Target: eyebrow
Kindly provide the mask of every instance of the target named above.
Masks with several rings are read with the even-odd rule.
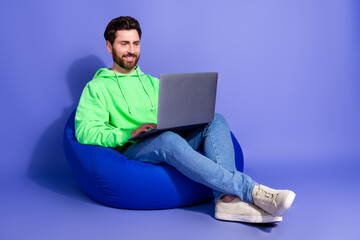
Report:
[[[119,42],[126,43],[130,43],[130,41],[121,41]],[[139,43],[141,41],[138,40],[136,41],[132,42],[134,43]]]

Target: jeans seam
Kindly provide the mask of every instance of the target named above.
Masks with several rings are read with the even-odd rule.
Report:
[[[206,179],[206,174],[203,174],[199,171],[194,171],[194,169],[190,169],[192,173],[196,174],[196,175],[200,176],[201,179]],[[162,148],[158,148],[160,149],[170,155],[171,155],[171,152],[166,149]],[[212,182],[215,182],[216,179],[211,179]],[[182,161],[178,162],[181,163],[182,163]],[[184,166],[184,164],[181,165]],[[169,165],[171,165],[170,163]]]
[[[211,144],[215,153],[216,163],[217,163],[221,162],[218,160],[220,159],[217,152],[216,144],[214,142],[213,138],[213,134],[211,133],[209,133],[210,139]]]
[[[192,169],[191,168],[192,173],[194,173],[199,176],[200,176],[200,178],[205,180],[205,181],[207,181],[213,185],[223,189],[226,191],[231,193],[232,192],[237,195],[238,195],[236,190],[234,189],[236,188],[230,187],[230,188],[223,184],[219,184],[217,180],[217,179],[210,178],[206,178],[206,177],[207,175],[200,173],[202,172],[195,171]],[[161,150],[169,154],[171,152],[166,149],[162,148],[158,148]],[[206,180],[204,179],[208,179]]]
[[[149,152],[153,152],[153,149],[151,148],[145,148],[138,152],[139,153],[141,154],[139,155],[146,154]],[[168,150],[166,148],[160,147],[159,146],[158,150],[163,152],[167,154],[168,156],[172,156],[172,153]],[[200,173],[202,172],[197,172],[192,169],[191,168],[192,173],[194,173],[200,176],[200,178],[205,179],[205,177],[206,175]],[[164,159],[162,161],[170,165],[172,164],[167,163]],[[212,180],[215,181],[215,180],[216,179]]]

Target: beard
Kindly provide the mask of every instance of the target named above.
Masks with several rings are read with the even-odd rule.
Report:
[[[140,56],[141,55],[132,54],[120,55],[122,56],[117,55],[114,51],[113,56],[113,61],[117,64],[122,68],[128,70],[132,70],[137,64],[139,60]],[[124,60],[123,57],[128,57],[126,56],[134,57],[135,59],[135,60],[131,62],[127,61]]]

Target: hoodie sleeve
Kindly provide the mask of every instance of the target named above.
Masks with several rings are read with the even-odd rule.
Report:
[[[109,114],[105,106],[101,101],[101,98],[91,86],[88,82],[83,91],[76,111],[75,122],[75,134],[77,139],[79,143],[93,145],[98,145],[106,147],[112,147],[123,146],[127,142],[131,135],[131,130],[125,130],[115,127],[109,123]]]

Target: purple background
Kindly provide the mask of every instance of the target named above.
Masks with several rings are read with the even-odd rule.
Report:
[[[35,239],[49,239],[52,233],[58,231],[58,224],[65,225],[70,232],[61,232],[59,239],[71,236],[76,229],[71,221],[83,221],[82,229],[93,229],[106,226],[104,231],[114,237],[134,234],[137,219],[149,219],[141,225],[151,232],[151,222],[162,214],[168,214],[166,223],[181,210],[149,212],[118,210],[94,204],[79,192],[69,173],[62,149],[62,131],[68,116],[75,109],[83,87],[92,77],[98,68],[111,66],[112,60],[106,49],[103,34],[106,25],[112,18],[122,15],[131,15],[140,21],[143,32],[140,66],[144,72],[158,77],[160,73],[218,71],[219,79],[216,111],[224,115],[243,148],[246,160],[245,171],[255,178],[276,187],[297,189],[298,198],[287,227],[285,221],[274,228],[263,228],[217,221],[202,212],[211,213],[212,206],[201,205],[195,216],[189,216],[196,224],[190,224],[188,231],[195,226],[220,226],[221,235],[233,226],[248,237],[266,235],[287,238],[297,231],[297,236],[305,236],[304,229],[295,228],[298,224],[321,216],[329,220],[348,219],[344,230],[336,231],[337,222],[320,223],[331,237],[347,234],[353,238],[352,225],[355,216],[337,212],[334,218],[334,205],[344,203],[348,193],[353,192],[346,212],[351,213],[360,209],[358,203],[359,188],[352,185],[360,180],[358,176],[360,153],[360,53],[360,3],[356,0],[246,1],[242,0],[204,1],[112,1],[38,1],[29,1],[8,1],[0,3],[1,53],[1,159],[0,166],[3,194],[12,196],[1,200],[5,213],[0,218],[6,225],[3,235],[12,240],[19,233],[16,229],[32,229]],[[320,194],[314,183],[319,184],[322,196],[318,196],[317,203],[328,202],[322,210],[307,208],[313,205],[312,196]],[[82,206],[86,201],[91,211],[78,207],[85,215],[76,214],[64,206]],[[96,218],[96,214],[103,214],[105,223],[84,220],[86,213]],[[187,227],[179,227],[177,218],[169,228],[176,232]],[[46,217],[59,216],[59,223],[50,224]],[[134,225],[128,218],[116,219],[121,213],[134,220]],[[118,227],[125,221],[129,225],[120,232]],[[88,236],[104,236],[100,230]],[[69,203],[57,206],[63,197]],[[316,238],[325,232],[320,229]],[[307,229],[317,224],[307,224]],[[206,237],[216,237],[215,232]],[[35,205],[23,205],[34,201]],[[185,214],[178,217],[188,219]],[[196,217],[205,218],[197,222]],[[194,212],[182,211],[189,215]]]

